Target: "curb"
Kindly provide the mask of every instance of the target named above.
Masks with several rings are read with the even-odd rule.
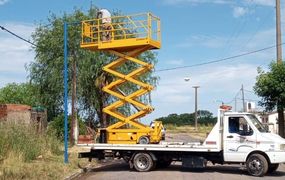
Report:
[[[79,167],[80,169],[79,171],[74,173],[71,175],[64,178],[66,180],[72,180],[76,178],[78,178],[86,173],[90,172],[93,168],[94,169],[110,165],[114,163],[115,162],[117,161],[115,160],[108,160],[105,162],[100,162],[94,166],[90,167],[80,167],[79,163],[78,165],[78,169]]]

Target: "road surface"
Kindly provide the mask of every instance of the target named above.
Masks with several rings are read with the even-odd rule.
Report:
[[[101,180],[183,180],[183,179],[187,180],[191,179],[192,180],[250,180],[259,179],[259,178],[248,175],[244,167],[237,165],[213,165],[209,162],[207,168],[201,171],[190,169],[182,169],[181,162],[173,162],[168,168],[160,169],[156,169],[152,171],[148,172],[138,172],[129,169],[129,165],[122,160],[113,160],[115,161],[108,162],[101,164],[96,168],[90,169],[79,177],[76,178],[76,180],[94,180],[92,179]],[[167,134],[166,141],[179,141],[188,142],[199,141],[199,140],[192,138],[189,134],[183,133],[178,134]],[[283,163],[273,174],[264,176],[262,179],[265,180],[274,180],[285,179],[285,166]]]
[[[238,165],[223,165],[225,166],[217,165],[209,165],[206,169],[201,171],[188,169],[182,169],[179,162],[173,163],[167,168],[161,169],[157,169],[153,171],[147,172],[137,172],[133,170],[129,170],[129,166],[124,161],[118,160],[111,164],[107,165],[97,168],[95,168],[84,174],[76,180],[94,180],[92,179],[101,180],[185,180],[222,180],[250,180],[261,179],[259,178],[250,176],[245,169]],[[275,172],[270,175],[267,175],[262,178],[264,180],[278,180],[285,179],[285,166],[283,163]]]

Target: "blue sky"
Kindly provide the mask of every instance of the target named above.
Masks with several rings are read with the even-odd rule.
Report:
[[[94,0],[94,5],[111,10],[120,10],[125,14],[134,14],[142,12],[151,12],[161,18],[162,26],[162,48],[158,51],[158,61],[156,70],[200,63],[231,56],[267,47],[275,44],[275,0],[158,0],[154,1],[148,0],[141,1],[127,0]],[[198,93],[199,109],[207,109],[215,114],[220,101],[234,103],[233,99],[243,83],[246,90],[245,97],[256,102],[258,98],[251,92],[256,78],[258,65],[265,69],[271,61],[276,59],[275,48],[262,52],[214,64],[183,69],[173,71],[157,72],[160,77],[159,85],[156,90],[152,92],[152,105],[156,108],[153,113],[144,118],[147,121],[173,113],[194,112],[194,92],[193,85],[201,85]],[[64,12],[71,12],[75,6],[85,11],[90,7],[90,1],[76,0],[51,0],[47,1],[27,0],[0,0],[0,25],[28,39],[38,22],[45,22],[50,12],[60,15]],[[29,45],[5,32],[0,30],[0,88],[11,82],[26,82],[28,74],[25,70],[24,65],[34,60],[34,53]],[[284,5],[285,1],[281,0],[282,6],[282,31],[284,40]],[[184,77],[191,77],[189,82],[184,81]],[[241,103],[238,99],[238,111],[241,107]]]

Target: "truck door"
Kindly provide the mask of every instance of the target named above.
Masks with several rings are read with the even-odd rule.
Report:
[[[250,151],[256,147],[256,137],[252,129],[244,116],[227,116],[226,118],[225,116],[224,137],[224,161],[231,162],[244,162],[249,151]]]

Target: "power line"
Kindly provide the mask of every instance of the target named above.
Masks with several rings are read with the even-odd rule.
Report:
[[[4,31],[5,31],[18,38],[36,47],[37,45],[22,37],[16,34],[11,31],[0,25],[0,28]]]
[[[227,54],[225,55],[229,54],[225,52],[230,52],[234,44],[240,35],[241,33],[245,28],[248,23],[249,19],[249,16],[245,13],[242,17],[240,21],[237,22],[240,23],[236,26],[235,27],[233,32],[229,38],[228,38],[224,49],[220,55],[223,54]],[[246,12],[249,10],[252,2],[252,0],[251,1],[251,3],[247,3],[244,7],[240,7],[244,9],[245,9]],[[257,3],[254,8],[254,10],[256,9],[257,5]],[[236,4],[239,4],[239,1],[237,1]]]
[[[247,90],[245,89],[243,90],[250,93],[254,93],[255,95],[255,92],[253,91]]]
[[[256,53],[270,49],[277,47],[277,45],[274,45],[260,49],[244,53],[228,57],[220,59],[210,61],[202,63],[199,63],[191,65],[181,66],[170,68],[161,69],[154,71],[157,72],[168,71],[180,69],[195,67],[205,65],[211,64],[215,63],[229,60],[244,56]],[[285,43],[281,43],[281,44],[278,45],[281,46],[285,44]]]
[[[263,51],[277,47],[277,45],[272,45],[274,46],[271,46],[256,50],[240,54],[224,58],[210,61],[207,62],[190,65],[174,67],[173,68],[169,68],[157,70],[154,72],[160,72],[174,70],[188,68],[194,67],[211,64],[215,63],[229,60],[244,56],[252,54]],[[0,28],[4,31],[5,31],[18,38],[36,47],[37,47],[37,45],[26,39],[18,35],[4,27],[0,25]],[[281,46],[285,44],[285,43],[282,43],[278,45]],[[77,21],[76,23],[78,23]]]
[[[258,34],[257,33],[262,26],[266,24],[264,23],[267,21],[262,21],[257,28],[254,33],[246,42],[243,46],[244,47],[246,47],[250,42],[253,38],[256,38],[254,37]],[[271,18],[271,14],[274,12],[273,9],[270,9],[266,15],[265,13],[264,19],[266,19],[267,20],[270,16]]]
[[[256,99],[252,99],[246,98],[244,100],[251,101],[259,102],[261,100]],[[242,98],[235,98],[238,100],[243,100]]]

